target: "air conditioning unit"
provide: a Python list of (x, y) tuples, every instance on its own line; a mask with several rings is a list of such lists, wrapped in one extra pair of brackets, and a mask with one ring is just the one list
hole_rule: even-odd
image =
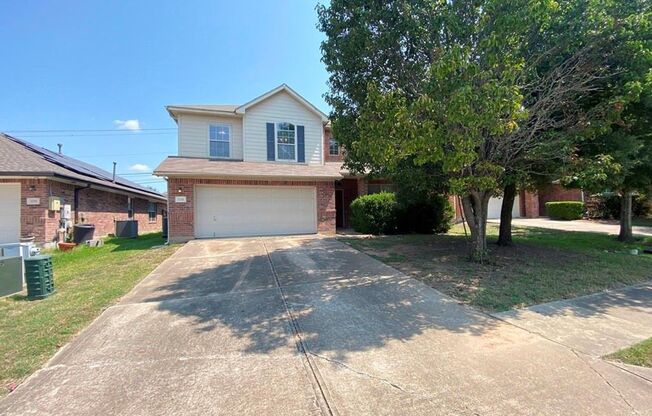
[(23, 287), (23, 258), (18, 256), (16, 257), (0, 257), (0, 297), (11, 295), (22, 291)]

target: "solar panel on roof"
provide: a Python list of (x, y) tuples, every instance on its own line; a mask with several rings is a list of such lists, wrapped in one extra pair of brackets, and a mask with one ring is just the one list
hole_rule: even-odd
[[(109, 172), (90, 164), (44, 148), (11, 136), (5, 136), (15, 141), (35, 152), (41, 155), (48, 161), (55, 164), (80, 174), (111, 182), (113, 182), (113, 175)], [(118, 184), (152, 194), (161, 195), (156, 192), (116, 175), (114, 183)]]

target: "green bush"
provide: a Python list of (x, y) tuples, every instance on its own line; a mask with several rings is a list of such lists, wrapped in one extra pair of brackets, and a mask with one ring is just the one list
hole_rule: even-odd
[(394, 193), (383, 192), (379, 193), (361, 196), (355, 199), (351, 204), (351, 221), (355, 231), (368, 234), (389, 234), (397, 232), (397, 216), (399, 207)]
[(403, 233), (433, 234), (434, 233), (445, 233), (451, 228), (454, 215), (453, 209), (447, 197), (440, 195), (435, 195), (431, 197), (417, 201), (399, 201), (398, 222), (398, 232)]
[(545, 204), (548, 215), (551, 219), (572, 220), (581, 219), (584, 212), (584, 203), (580, 201), (557, 201), (553, 202), (548, 202)]
[[(592, 196), (593, 200), (588, 213), (590, 218), (615, 219), (620, 219), (621, 196), (613, 192), (604, 192)], [(645, 217), (650, 213), (649, 198), (644, 194), (637, 194), (633, 196), (632, 205), (632, 215), (635, 217)]]
[(384, 192), (358, 197), (351, 205), (351, 221), (354, 229), (358, 232), (370, 234), (415, 233), (425, 234), (444, 233), (450, 229), (454, 215), (453, 209), (446, 196), (438, 195), (428, 198), (410, 199), (398, 197), (402, 200), (397, 202), (397, 196), (393, 193)]

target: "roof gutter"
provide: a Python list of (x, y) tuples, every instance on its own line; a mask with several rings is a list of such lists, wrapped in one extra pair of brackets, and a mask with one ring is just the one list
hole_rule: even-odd
[(312, 175), (253, 175), (211, 174), (205, 174), (190, 172), (154, 172), (153, 175), (163, 177), (204, 178), (237, 180), (275, 180), (318, 181), (339, 180), (344, 178), (343, 174), (321, 175), (316, 176)]
[(234, 117), (241, 117), (241, 115), (234, 112), (217, 110), (199, 109), (191, 109), (184, 107), (170, 106), (166, 106), (166, 109), (171, 117), (176, 121), (178, 120), (178, 115), (182, 113), (187, 114), (215, 116), (216, 115)]

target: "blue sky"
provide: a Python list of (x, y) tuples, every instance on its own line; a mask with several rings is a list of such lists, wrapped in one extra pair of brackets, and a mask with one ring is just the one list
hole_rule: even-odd
[[(207, 0), (169, 1), (2, 1), (0, 20), (0, 57), (0, 130), (51, 149), (62, 143), (64, 153), (110, 170), (114, 160), (118, 163), (117, 172), (132, 180), (164, 190), (164, 183), (138, 171), (150, 171), (167, 155), (177, 154), (175, 124), (164, 109), (167, 104), (232, 104), (243, 103), (285, 82), (322, 110), (329, 111), (323, 99), (326, 88), (327, 74), (322, 63), (319, 46), (323, 36), (316, 28), (316, 0), (238, 1)], [(55, 130), (107, 130), (89, 132)]]

